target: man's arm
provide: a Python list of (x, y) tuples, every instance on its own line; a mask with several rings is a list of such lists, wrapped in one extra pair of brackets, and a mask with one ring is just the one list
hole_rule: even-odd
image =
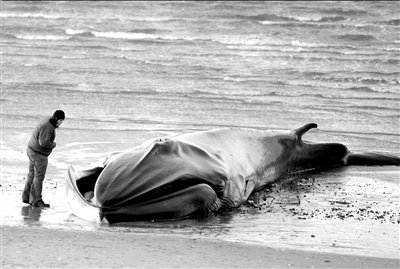
[(48, 128), (44, 128), (40, 131), (39, 136), (39, 145), (45, 148), (47, 148), (52, 149), (56, 147), (56, 143), (53, 140), (53, 131)]

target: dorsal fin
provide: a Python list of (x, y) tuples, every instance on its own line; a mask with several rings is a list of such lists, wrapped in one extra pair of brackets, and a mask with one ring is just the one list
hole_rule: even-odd
[(297, 139), (301, 139), (304, 134), (308, 131), (313, 128), (317, 128), (317, 124), (313, 123), (311, 123), (304, 125), (305, 126), (299, 128), (294, 131), (295, 135), (299, 138)]

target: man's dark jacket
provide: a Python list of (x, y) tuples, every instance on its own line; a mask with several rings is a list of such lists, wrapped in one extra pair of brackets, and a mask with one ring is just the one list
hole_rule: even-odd
[(47, 156), (49, 156), (54, 148), (56, 147), (56, 143), (54, 142), (56, 134), (55, 129), (56, 129), (55, 125), (51, 121), (52, 117), (48, 117), (40, 121), (38, 125), (35, 128), (28, 144), (28, 148), (40, 154)]

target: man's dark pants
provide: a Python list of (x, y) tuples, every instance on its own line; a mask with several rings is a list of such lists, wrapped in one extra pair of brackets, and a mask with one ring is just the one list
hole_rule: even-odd
[(41, 200), (42, 200), (42, 187), (46, 172), (48, 164), (48, 157), (42, 154), (35, 152), (28, 148), (27, 153), (29, 160), (29, 170), (26, 181), (24, 190), (22, 196), (22, 201), (27, 202), (34, 204)]

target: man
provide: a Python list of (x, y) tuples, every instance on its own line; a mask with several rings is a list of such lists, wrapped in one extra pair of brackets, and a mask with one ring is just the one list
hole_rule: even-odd
[(48, 117), (40, 121), (34, 130), (27, 147), (27, 153), (29, 160), (29, 170), (22, 196), (22, 200), (24, 203), (28, 203), (35, 207), (49, 207), (51, 206), (42, 200), (42, 187), (48, 163), (48, 157), (56, 146), (55, 140), (56, 132), (55, 130), (60, 126), (65, 118), (65, 113), (61, 110), (54, 111), (53, 117)]

